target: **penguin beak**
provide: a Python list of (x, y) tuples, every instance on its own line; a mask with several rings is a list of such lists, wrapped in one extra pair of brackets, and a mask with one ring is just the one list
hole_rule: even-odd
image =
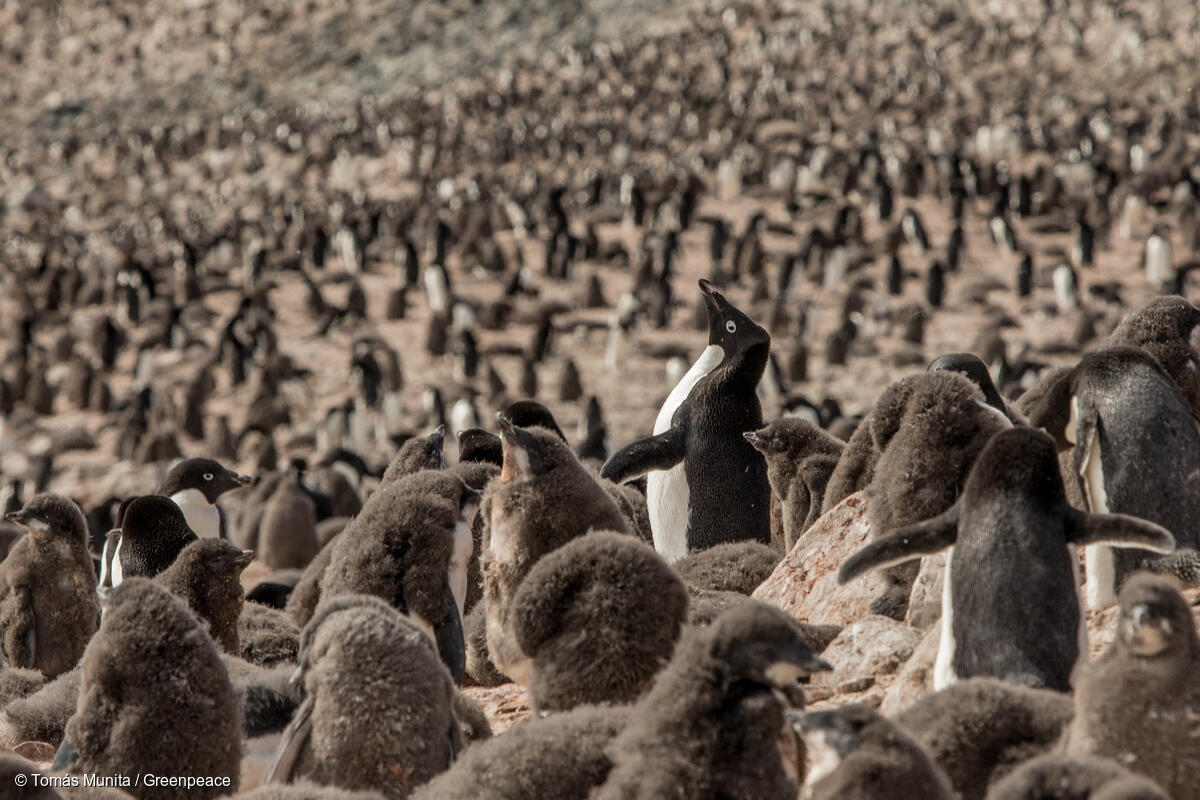
[(765, 443), (758, 431), (743, 431), (743, 436), (748, 443), (757, 450), (762, 450)]
[(9, 513), (4, 516), (6, 520), (15, 524), (23, 526), (32, 518), (32, 513), (24, 509), (20, 509)]
[(716, 315), (720, 315), (721, 303), (724, 298), (708, 280), (701, 278), (698, 285), (705, 297), (705, 301), (710, 320)]
[(234, 557), (234, 563), (238, 566), (244, 569), (246, 567), (253, 561), (255, 554), (253, 550), (243, 550), (240, 554)]
[(814, 672), (830, 671), (834, 668), (828, 662), (814, 654), (804, 658), (802, 662), (780, 661), (770, 665), (765, 671), (766, 678), (777, 688), (783, 688), (802, 680), (807, 680)]
[(237, 474), (234, 479), (235, 483), (242, 486), (253, 484), (255, 482), (255, 478), (251, 476), (243, 474)]

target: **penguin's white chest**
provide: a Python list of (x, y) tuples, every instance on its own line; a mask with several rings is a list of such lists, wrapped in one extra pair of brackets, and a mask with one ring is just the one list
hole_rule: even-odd
[[(687, 555), (686, 536), (690, 512), (690, 493), (685, 470), (685, 461), (668, 470), (650, 472), (647, 477), (647, 503), (655, 549), (670, 563)], [(668, 396), (656, 419), (653, 434), (658, 435), (670, 429), (675, 413), (686, 400), (697, 383), (719, 365), (724, 358), (724, 349), (716, 345), (709, 345)]]
[(185, 489), (169, 497), (182, 511), (189, 527), (201, 538), (220, 538), (220, 516), (218, 508), (212, 504), (208, 503), (207, 499), (198, 489)]
[(952, 568), (954, 547), (947, 549), (945, 569), (943, 575), (942, 613), (939, 643), (934, 669), (934, 690), (939, 691), (956, 683), (958, 679), (953, 668), (953, 662), (956, 646), (954, 627), (952, 596)]

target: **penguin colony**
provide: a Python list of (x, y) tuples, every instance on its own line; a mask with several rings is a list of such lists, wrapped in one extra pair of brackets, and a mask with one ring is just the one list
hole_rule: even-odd
[[(331, 798), (794, 798), (868, 800), (1200, 800), (1200, 357), (1200, 162), (1193, 56), (1200, 48), (1200, 9), (1178, 0), (788, 3), (779, 1), (652, 3), (587, 17), (532, 2), (501, 24), (466, 3), (405, 15), (404, 56), (369, 50), (356, 34), (399, 16), (385, 0), (233, 10), (202, 3), (167, 9), (70, 1), (0, 8), (0, 70), (5, 72), (0, 206), (0, 798)], [(280, 56), (282, 41), (311, 43), (313, 61)], [(454, 42), (434, 59), (411, 36)]]

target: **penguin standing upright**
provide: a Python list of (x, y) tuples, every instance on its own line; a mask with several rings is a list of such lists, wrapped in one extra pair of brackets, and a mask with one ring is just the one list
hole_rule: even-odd
[(762, 426), (762, 410), (755, 391), (768, 361), (770, 335), (724, 298), (707, 280), (700, 280), (709, 322), (709, 345), (670, 394), (656, 419), (654, 435), (631, 443), (612, 456), (602, 469), (601, 476), (620, 484), (648, 473), (648, 503), (655, 548), (670, 562), (683, 557), (689, 552), (730, 540), (753, 539), (767, 543), (770, 537), (769, 507), (770, 493), (765, 460), (742, 435)]

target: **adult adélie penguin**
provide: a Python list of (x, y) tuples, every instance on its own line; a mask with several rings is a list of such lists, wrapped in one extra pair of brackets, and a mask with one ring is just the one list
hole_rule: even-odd
[(709, 344), (669, 395), (656, 420), (653, 435), (631, 443), (613, 455), (602, 468), (602, 476), (619, 484), (648, 474), (647, 498), (655, 549), (671, 563), (694, 551), (732, 540), (750, 539), (769, 542), (769, 487), (765, 460), (742, 435), (762, 427), (762, 409), (755, 391), (768, 361), (770, 338), (767, 332), (734, 306), (705, 279), (698, 283), (704, 295), (709, 327)]

